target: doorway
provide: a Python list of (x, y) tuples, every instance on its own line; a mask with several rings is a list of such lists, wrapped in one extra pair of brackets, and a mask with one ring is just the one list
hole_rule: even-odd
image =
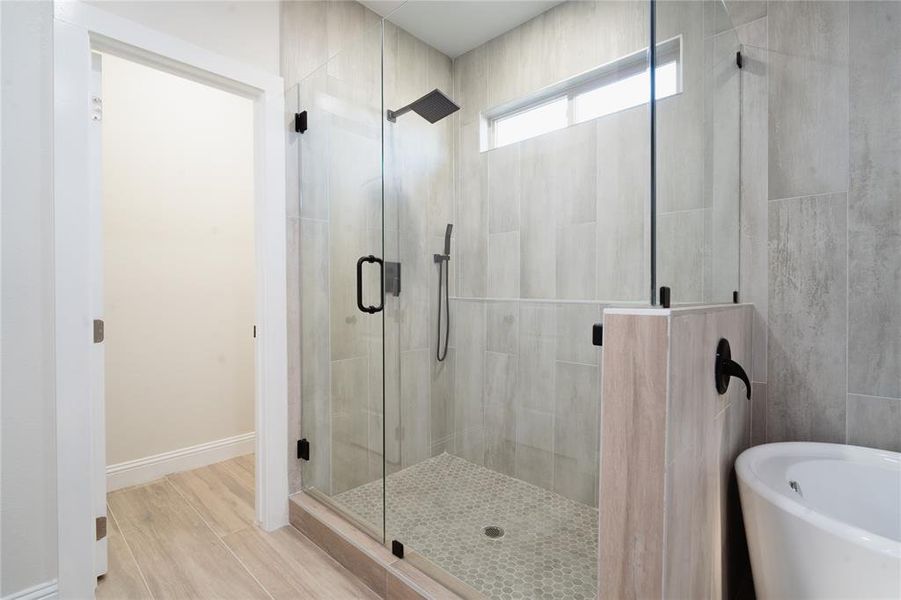
[(284, 92), (281, 78), (110, 14), (97, 7), (78, 2), (55, 5), (53, 48), (54, 64), (53, 270), (57, 429), (57, 477), (59, 593), (61, 597), (91, 597), (95, 586), (102, 540), (96, 490), (105, 488), (106, 474), (99, 459), (98, 429), (104, 415), (93, 402), (103, 372), (97, 369), (96, 321), (103, 316), (96, 311), (98, 291), (94, 288), (98, 233), (94, 223), (101, 166), (93, 133), (95, 95), (91, 52), (112, 54), (247, 98), (253, 103), (254, 292), (257, 334), (254, 346), (255, 520), (267, 532), (287, 524), (287, 408), (285, 151)]
[[(124, 528), (110, 507), (116, 490), (158, 481), (189, 501), (202, 502), (204, 490), (190, 470), (238, 458), (253, 463), (255, 306), (254, 243), (253, 102), (248, 98), (110, 54), (93, 53), (92, 155), (101, 168), (92, 191), (92, 285), (95, 320), (92, 400), (95, 410), (95, 469), (107, 477), (95, 479), (96, 511), (111, 533)], [(240, 490), (243, 520), (253, 523), (253, 469), (225, 469), (221, 492)], [(107, 573), (109, 562), (117, 564), (116, 547), (101, 536), (96, 551), (97, 576)]]
[(102, 313), (104, 326), (107, 492), (253, 452), (254, 427), (254, 258), (253, 103), (249, 99), (112, 55), (94, 54), (94, 62), (101, 62), (101, 195)]

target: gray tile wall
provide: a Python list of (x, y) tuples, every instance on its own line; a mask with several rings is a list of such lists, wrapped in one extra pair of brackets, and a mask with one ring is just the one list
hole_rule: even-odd
[(752, 375), (755, 385), (752, 432), (753, 441), (807, 440), (844, 442), (901, 451), (901, 158), (901, 11), (901, 2), (770, 2), (767, 14), (737, 28), (747, 66), (742, 70), (742, 299), (755, 303)]
[(648, 46), (646, 6), (640, 3), (575, 1), (562, 4), (454, 60), (454, 95), (463, 108), (457, 115), (456, 172), (456, 273), (458, 294), (468, 298), (522, 298), (545, 300), (647, 301), (649, 280), (646, 231), (648, 163), (647, 107), (639, 107), (482, 153), (479, 135), (480, 112)]
[(482, 153), (479, 136), (480, 112), (647, 46), (647, 7), (639, 2), (566, 2), (454, 60), (454, 96), (463, 108), (457, 115), (455, 244), (453, 251), (458, 299), (452, 300), (455, 422), (451, 447), (462, 457), (591, 505), (596, 505), (599, 442), (600, 350), (590, 344), (591, 324), (599, 322), (604, 301), (646, 301), (648, 296), (647, 205), (649, 144), (647, 107), (641, 107)]
[[(450, 120), (431, 126), (412, 117), (387, 130), (384, 208), (381, 193), (382, 32), (379, 17), (356, 2), (286, 2), (282, 8), (282, 72), (288, 86), (286, 122), (299, 110), (308, 110), (310, 127), (304, 135), (288, 134), (289, 345), (291, 349), (289, 421), (289, 446), (293, 454), (296, 438), (307, 437), (312, 444), (311, 461), (303, 470), (303, 485), (333, 494), (381, 477), (383, 429), (388, 472), (413, 464), (449, 447), (453, 439), (453, 350), (447, 363), (437, 365), (432, 357), (437, 277), (430, 256), (441, 244), (445, 223), (453, 221), (453, 128)], [(384, 32), (384, 100), (387, 105), (402, 105), (435, 87), (452, 91), (450, 58), (390, 25)], [(366, 316), (356, 308), (355, 264), (358, 257), (371, 253), (403, 263), (403, 296), (387, 298), (383, 332), (381, 315)], [(291, 455), (291, 492), (301, 487), (300, 466)], [(375, 268), (370, 268), (363, 284), (368, 291), (378, 289)]]
[(456, 454), (473, 462), (546, 488), (589, 505), (597, 504), (601, 349), (591, 344), (591, 325), (601, 321), (602, 306), (596, 303), (561, 303), (517, 300), (455, 299), (451, 303), (454, 322), (454, 398), (457, 410), (451, 444)]
[(721, 4), (717, 2), (660, 2), (657, 6), (658, 40), (665, 40), (681, 34), (683, 58), (682, 70), (683, 88), (681, 94), (660, 100), (657, 105), (657, 285), (671, 287), (673, 301), (681, 303), (731, 302), (732, 292), (738, 288), (739, 208), (740, 72), (734, 60), (738, 39)]

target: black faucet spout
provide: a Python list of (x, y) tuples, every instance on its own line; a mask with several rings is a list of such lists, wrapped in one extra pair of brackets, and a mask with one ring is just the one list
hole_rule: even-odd
[(719, 394), (723, 394), (727, 391), (730, 379), (736, 377), (742, 380), (746, 387), (746, 395), (747, 399), (751, 399), (751, 383), (744, 369), (736, 362), (731, 359), (731, 349), (728, 341), (724, 338), (719, 341), (716, 352), (715, 375), (715, 381), (717, 390)]
[(746, 387), (746, 395), (749, 400), (751, 396), (751, 385), (748, 377), (743, 368), (737, 363), (731, 360), (726, 360), (724, 363), (724, 374), (730, 377), (736, 377), (742, 380)]

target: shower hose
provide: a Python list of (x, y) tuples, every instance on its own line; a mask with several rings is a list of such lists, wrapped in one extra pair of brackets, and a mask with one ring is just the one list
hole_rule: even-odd
[[(439, 260), (438, 312), (436, 357), (439, 362), (444, 361), (447, 355), (449, 338), (450, 321), (449, 298), (449, 257)], [(442, 294), (442, 287), (444, 291), (445, 317), (445, 330), (443, 351), (442, 352), (441, 334)]]

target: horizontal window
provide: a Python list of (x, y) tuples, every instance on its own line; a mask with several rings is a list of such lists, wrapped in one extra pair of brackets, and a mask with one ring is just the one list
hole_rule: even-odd
[[(650, 87), (647, 53), (645, 49), (601, 66), (525, 97), (483, 113), (482, 150), (488, 150), (514, 143), (575, 124), (647, 103)], [(657, 45), (655, 77), (656, 95), (657, 100), (681, 93), (681, 35)]]

